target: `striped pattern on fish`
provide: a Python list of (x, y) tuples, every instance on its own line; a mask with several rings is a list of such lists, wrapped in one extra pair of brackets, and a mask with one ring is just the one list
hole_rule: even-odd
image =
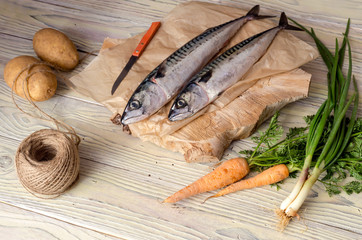
[(200, 72), (196, 74), (179, 94), (172, 105), (169, 114), (169, 120), (174, 121), (185, 119), (193, 115), (215, 100), (221, 93), (241, 79), (244, 74), (263, 56), (277, 34), (284, 29), (299, 30), (301, 29), (288, 25), (286, 15), (282, 12), (280, 19), (279, 25), (255, 35), (233, 46), (203, 68)]
[(248, 21), (257, 19), (267, 18), (271, 16), (259, 16), (259, 6), (257, 5), (250, 10), (247, 15), (208, 29), (182, 46), (168, 57), (149, 74), (145, 78), (134, 92), (126, 106), (121, 120), (123, 124), (129, 124), (143, 120), (156, 112), (171, 100), (190, 79), (194, 75), (217, 54), (244, 24)]

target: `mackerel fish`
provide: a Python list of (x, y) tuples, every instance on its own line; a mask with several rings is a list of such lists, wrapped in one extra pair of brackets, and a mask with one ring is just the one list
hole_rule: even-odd
[(298, 30), (302, 30), (289, 24), (286, 16), (283, 11), (280, 17), (279, 25), (255, 35), (235, 45), (216, 58), (202, 69), (202, 70), (192, 77), (190, 81), (180, 92), (173, 103), (168, 116), (170, 121), (178, 121), (192, 116), (212, 102), (224, 91), (238, 81), (265, 53), (275, 37), (282, 29)]
[(188, 42), (173, 53), (151, 72), (146, 77), (137, 88), (129, 100), (122, 115), (121, 123), (125, 125), (137, 122), (145, 119), (155, 113), (172, 99), (185, 85), (190, 79), (194, 75), (214, 57), (226, 44), (245, 23), (251, 20), (267, 18), (272, 16), (266, 16), (258, 15), (259, 11), (259, 5), (256, 5), (244, 16), (208, 29)]

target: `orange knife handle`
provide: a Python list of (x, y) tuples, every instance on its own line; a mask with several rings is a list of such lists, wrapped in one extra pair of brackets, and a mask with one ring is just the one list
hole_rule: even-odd
[(155, 34), (160, 26), (161, 22), (152, 22), (151, 26), (150, 27), (139, 43), (132, 55), (139, 57), (148, 44)]

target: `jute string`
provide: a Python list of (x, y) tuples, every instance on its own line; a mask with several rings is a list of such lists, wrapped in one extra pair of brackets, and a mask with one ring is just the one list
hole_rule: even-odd
[[(19, 179), (24, 188), (37, 197), (46, 198), (53, 198), (58, 196), (64, 192), (75, 182), (78, 177), (79, 173), (80, 162), (78, 150), (78, 146), (80, 142), (80, 138), (72, 127), (67, 124), (52, 117), (37, 106), (31, 98), (27, 84), (30, 77), (39, 72), (53, 72), (49, 70), (41, 70), (31, 71), (35, 66), (44, 65), (60, 70), (49, 63), (41, 62), (31, 64), (20, 71), (13, 81), (12, 90), (12, 100), (16, 107), (22, 112), (30, 116), (35, 118), (52, 122), (56, 125), (56, 129), (44, 129), (34, 132), (21, 142), (17, 150), (15, 158), (16, 171)], [(26, 99), (37, 111), (39, 115), (34, 115), (34, 112), (30, 113), (26, 111), (17, 104), (14, 97), (14, 87), (20, 76), (25, 71), (26, 75), (23, 79), (23, 91)], [(92, 53), (88, 53), (83, 59), (87, 56)]]

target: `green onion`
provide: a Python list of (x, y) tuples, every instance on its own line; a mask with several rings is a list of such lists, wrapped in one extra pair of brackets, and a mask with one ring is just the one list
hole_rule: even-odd
[[(341, 47), (339, 48), (338, 40), (336, 39), (335, 53), (333, 55), (324, 44), (317, 37), (313, 29), (310, 31), (295, 21), (291, 20), (297, 25), (308, 33), (314, 40), (321, 56), (328, 69), (328, 93), (327, 98), (318, 110), (311, 121), (307, 137), (304, 165), (298, 180), (290, 195), (281, 203), (279, 214), (283, 218), (283, 222), (286, 226), (291, 218), (298, 215), (297, 212), (305, 200), (310, 190), (321, 174), (332, 166), (339, 158), (349, 144), (352, 132), (357, 116), (359, 97), (356, 81), (353, 76), (354, 92), (350, 98), (348, 98), (348, 92), (352, 78), (352, 66), (351, 47), (348, 38), (350, 24), (350, 20), (348, 20)], [(332, 125), (326, 141), (321, 151), (316, 154), (316, 150), (320, 141), (327, 123), (332, 114), (334, 115)], [(346, 78), (342, 71), (346, 47), (348, 47), (349, 64)], [(352, 113), (349, 121), (346, 116), (347, 110), (353, 105)], [(313, 161), (314, 167), (311, 173), (312, 163)]]

